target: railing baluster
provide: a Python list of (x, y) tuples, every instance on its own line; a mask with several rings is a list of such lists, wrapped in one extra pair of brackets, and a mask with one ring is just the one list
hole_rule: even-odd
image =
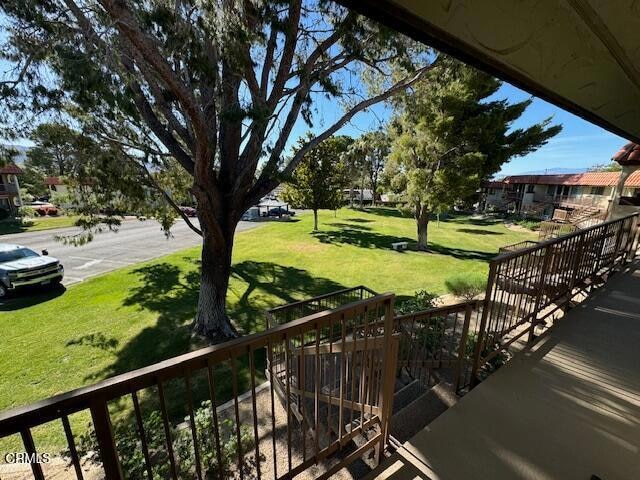
[(138, 431), (140, 437), (143, 454), (145, 461), (145, 467), (147, 474), (149, 480), (153, 480), (153, 475), (147, 441), (146, 438), (146, 433), (144, 428), (138, 396), (136, 391), (132, 390), (131, 394), (132, 398)]
[(241, 425), (239, 413), (238, 392), (238, 379), (236, 361), (235, 357), (231, 356), (228, 361), (231, 369), (232, 377), (232, 390), (234, 405), (234, 409), (236, 432), (238, 463), (239, 476), (241, 480), (244, 478), (242, 444)]
[(102, 462), (106, 477), (110, 480), (121, 480), (123, 477), (114, 438), (113, 430), (108, 409), (107, 401), (105, 399), (97, 398), (91, 401), (90, 409), (95, 433)]
[(69, 420), (67, 415), (62, 415), (61, 418), (62, 423), (70, 453), (72, 463), (76, 474), (77, 480), (83, 480), (83, 474), (78, 455), (73, 434), (71, 428)]
[[(163, 384), (162, 380), (158, 378), (157, 381), (158, 394), (160, 402), (161, 412), (165, 435), (165, 443), (170, 463), (170, 469), (173, 480), (178, 480), (177, 470), (174, 453), (173, 444), (170, 425), (169, 422), (165, 397)], [(106, 478), (110, 478), (108, 474)]]
[(217, 406), (215, 388), (215, 382), (212, 363), (210, 358), (207, 362), (207, 374), (209, 387), (212, 415), (212, 424), (218, 469), (219, 478), (224, 478), (224, 474), (222, 456), (220, 437), (220, 432), (217, 411)]
[(258, 480), (262, 479), (261, 478), (260, 455), (259, 443), (258, 424), (256, 394), (255, 368), (254, 357), (254, 352), (250, 345), (249, 347), (249, 364), (251, 383), (251, 389), (252, 407), (255, 448), (257, 476)]
[(28, 455), (33, 459), (30, 464), (35, 480), (45, 480), (41, 465), (37, 458), (37, 453), (31, 432), (29, 428), (25, 428), (20, 432), (25, 450)]
[(287, 442), (288, 464), (288, 470), (292, 471), (292, 448), (291, 441), (292, 437), (291, 432), (291, 394), (290, 387), (291, 389), (290, 378), (290, 340), (286, 333), (284, 337), (285, 359), (286, 397), (287, 423)]
[(190, 374), (187, 369), (184, 376), (190, 422), (190, 427), (193, 441), (196, 473), (198, 479), (200, 480), (203, 478), (202, 474), (200, 452), (197, 431), (197, 427), (195, 419), (193, 403)]
[(320, 354), (320, 332), (317, 322), (315, 325), (315, 374), (314, 381), (315, 385), (314, 402), (314, 445), (314, 457), (317, 458), (319, 450), (319, 407), (320, 409), (319, 399), (321, 375)]
[(273, 347), (270, 341), (267, 348), (269, 363), (269, 372), (271, 411), (271, 430), (273, 457), (274, 478), (278, 478), (276, 439), (275, 403), (275, 398), (273, 366)]

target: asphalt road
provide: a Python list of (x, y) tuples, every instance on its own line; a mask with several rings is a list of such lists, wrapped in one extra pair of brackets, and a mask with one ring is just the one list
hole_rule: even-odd
[[(80, 231), (77, 227), (4, 235), (0, 236), (0, 243), (10, 243), (23, 245), (39, 252), (46, 248), (50, 255), (60, 260), (66, 269), (63, 284), (67, 285), (82, 281), (90, 277), (108, 272), (121, 267), (145, 261), (189, 247), (200, 245), (202, 239), (180, 219), (171, 229), (172, 236), (168, 238), (163, 234), (158, 223), (153, 220), (140, 221), (134, 219), (124, 221), (118, 232), (106, 232), (96, 235), (92, 241), (80, 247), (68, 246), (54, 240), (54, 235), (68, 235)], [(240, 222), (235, 232), (247, 230), (262, 225), (262, 223)], [(193, 221), (197, 226), (197, 219)]]

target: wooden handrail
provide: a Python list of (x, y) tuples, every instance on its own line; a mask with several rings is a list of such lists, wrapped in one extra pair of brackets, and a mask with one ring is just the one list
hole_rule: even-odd
[(547, 318), (562, 309), (570, 308), (577, 293), (586, 293), (582, 285), (589, 284), (591, 290), (599, 278), (609, 278), (602, 273), (612, 274), (619, 265), (626, 262), (634, 249), (634, 242), (639, 232), (638, 228), (639, 212), (588, 227), (560, 237), (546, 240), (527, 248), (500, 254), (490, 261), (489, 274), (473, 362), (472, 381), (477, 382), (481, 368), (489, 361), (526, 334), (530, 343), (536, 339), (536, 328)]
[(341, 315), (347, 316), (362, 313), (364, 307), (373, 303), (383, 304), (392, 300), (395, 296), (389, 292), (368, 299), (355, 302), (335, 309), (312, 314), (285, 324), (275, 326), (266, 331), (248, 335), (230, 341), (204, 348), (162, 361), (152, 365), (112, 377), (89, 386), (80, 388), (27, 405), (0, 412), (0, 437), (19, 432), (21, 427), (32, 427), (59, 418), (61, 412), (69, 414), (89, 408), (92, 397), (99, 395), (107, 401), (129, 394), (133, 388), (138, 390), (156, 385), (158, 381), (165, 381), (182, 377), (184, 372), (207, 368), (209, 362), (220, 362), (247, 352), (250, 345), (253, 350), (265, 347), (271, 342), (281, 341), (304, 332), (307, 326), (317, 324), (319, 328), (327, 325), (330, 316)]

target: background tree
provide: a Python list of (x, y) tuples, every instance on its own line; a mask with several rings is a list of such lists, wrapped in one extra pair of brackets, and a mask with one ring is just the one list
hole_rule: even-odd
[(35, 144), (33, 148), (29, 149), (25, 163), (26, 168), (34, 169), (47, 176), (64, 176), (72, 173), (75, 164), (80, 161), (78, 154), (79, 133), (66, 125), (58, 122), (38, 124), (29, 137)]
[[(0, 82), (2, 118), (13, 134), (33, 112), (66, 111), (96, 135), (113, 142), (144, 179), (145, 172), (166, 169), (169, 161), (177, 161), (191, 181), (191, 192), (196, 199), (200, 226), (192, 228), (203, 236), (200, 293), (194, 327), (196, 332), (220, 340), (236, 335), (225, 311), (235, 228), (244, 212), (291, 174), (305, 154), (352, 119), (355, 114), (409, 87), (429, 71), (436, 55), (421, 46), (345, 8), (325, 0), (252, 2), (214, 0), (210, 2), (152, 0), (145, 2), (123, 0), (4, 0), (0, 5), (8, 30), (1, 50), (4, 60), (14, 63), (14, 76)], [(312, 125), (314, 115), (313, 102), (319, 95), (340, 99), (346, 110), (333, 122), (320, 128), (292, 156), (285, 155), (289, 137), (299, 118)], [(377, 76), (374, 90), (353, 79), (353, 75)]]
[(388, 156), (390, 151), (390, 142), (387, 133), (383, 131), (372, 131), (364, 134), (356, 141), (363, 156), (363, 167), (366, 173), (369, 186), (372, 191), (372, 204), (375, 206), (378, 187), (379, 178), (383, 171)]
[(530, 104), (531, 100), (511, 104), (506, 100), (488, 100), (502, 86), (499, 80), (449, 57), (441, 57), (438, 65), (425, 78), (399, 99), (397, 104), (399, 111), (390, 128), (394, 140), (385, 175), (386, 184), (399, 193), (404, 193), (414, 211), (417, 227), (417, 249), (426, 250), (429, 215), (451, 208), (456, 201), (478, 188), (481, 180), (487, 179), (499, 171), (501, 166), (515, 156), (524, 155), (536, 150), (562, 130), (560, 126), (551, 126), (550, 118), (524, 129), (511, 129), (513, 122), (519, 118)]
[(16, 160), (20, 153), (17, 149), (11, 146), (0, 145), (0, 168), (10, 164), (15, 164)]
[(589, 171), (594, 172), (618, 172), (622, 171), (622, 168), (620, 164), (614, 161), (613, 161), (608, 164), (600, 164), (596, 165), (589, 169)]
[[(346, 184), (345, 165), (342, 157), (345, 150), (345, 142), (339, 138), (331, 137), (313, 148), (308, 150), (294, 171), (290, 180), (285, 183), (281, 198), (296, 208), (312, 209), (314, 216), (314, 231), (318, 231), (318, 209), (336, 209), (341, 205), (343, 197), (343, 190)], [(309, 138), (298, 141), (299, 147), (305, 144)]]

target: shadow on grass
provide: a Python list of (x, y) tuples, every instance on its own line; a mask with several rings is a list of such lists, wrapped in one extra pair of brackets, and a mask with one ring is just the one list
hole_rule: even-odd
[(356, 223), (373, 223), (374, 221), (370, 219), (366, 219), (360, 218), (354, 217), (356, 218), (350, 218), (346, 219), (346, 221)]
[(54, 285), (49, 287), (27, 287), (15, 292), (12, 292), (9, 297), (0, 302), (0, 312), (5, 311), (14, 311), (44, 303), (54, 299), (62, 295), (66, 292), (66, 288), (62, 285)]
[(372, 230), (372, 228), (364, 225), (354, 225), (350, 223), (337, 222), (334, 222), (330, 223), (326, 223), (327, 226), (330, 226), (338, 228), (349, 229), (357, 230), (368, 231)]
[(22, 222), (11, 220), (5, 221), (0, 222), (0, 235), (20, 233), (26, 232), (29, 227), (33, 225), (33, 222)]
[(503, 220), (498, 218), (486, 217), (471, 218), (470, 216), (466, 215), (454, 215), (456, 216), (444, 217), (439, 220), (445, 223), (451, 223), (471, 225), (480, 226), (490, 226), (499, 224), (504, 222)]
[(368, 213), (380, 216), (390, 217), (403, 218), (408, 218), (399, 211), (398, 209), (385, 207), (369, 207), (364, 210), (367, 214)]
[(312, 235), (322, 243), (331, 244), (349, 244), (364, 248), (378, 248), (391, 250), (393, 242), (407, 242), (412, 243), (414, 240), (407, 237), (388, 235), (362, 229), (359, 227), (349, 226), (336, 231), (321, 231), (313, 232)]
[(435, 244), (429, 243), (428, 248), (428, 252), (450, 256), (457, 259), (468, 260), (478, 260), (488, 262), (494, 257), (496, 256), (496, 253), (487, 252), (448, 247), (440, 244)]
[(475, 235), (504, 235), (504, 232), (498, 232), (490, 230), (479, 229), (467, 228), (459, 228), (455, 231), (462, 233), (470, 234)]
[[(112, 350), (116, 357), (110, 365), (84, 380), (91, 382), (137, 369), (204, 347), (207, 343), (191, 335), (191, 324), (196, 312), (200, 282), (199, 261), (191, 258), (184, 258), (193, 264), (186, 271), (173, 264), (161, 263), (146, 266), (133, 270), (130, 275), (136, 279), (136, 285), (122, 304), (158, 313), (157, 322), (143, 329), (120, 348)], [(235, 303), (229, 307), (228, 313), (242, 332), (250, 333), (264, 329), (264, 309), (345, 288), (343, 285), (328, 279), (315, 277), (305, 270), (266, 262), (244, 261), (232, 266), (232, 288), (244, 289)], [(248, 353), (212, 367), (215, 386), (216, 403), (221, 404), (234, 397), (233, 376), (237, 377), (237, 390), (240, 394), (250, 388), (251, 382)], [(185, 378), (164, 382), (168, 412), (173, 422), (180, 422), (187, 414)], [(190, 382), (194, 405), (210, 398), (206, 370), (200, 370), (191, 377)], [(154, 386), (140, 394), (141, 408), (147, 411), (159, 409), (157, 390)], [(71, 340), (68, 345), (89, 345), (98, 348), (112, 348), (113, 342), (108, 339), (88, 336)], [(263, 383), (267, 357), (261, 348), (254, 356), (256, 383)], [(132, 421), (133, 410), (126, 401), (117, 402), (120, 421)]]
[(66, 342), (66, 347), (80, 345), (87, 346), (107, 351), (112, 351), (116, 349), (120, 342), (116, 338), (108, 336), (102, 333), (91, 333), (93, 334), (82, 335)]

